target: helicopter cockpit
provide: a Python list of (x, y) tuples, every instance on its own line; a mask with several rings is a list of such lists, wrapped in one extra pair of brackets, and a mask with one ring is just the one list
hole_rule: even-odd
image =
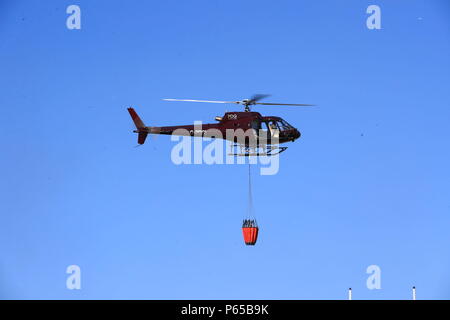
[(268, 136), (274, 138), (279, 138), (279, 132), (289, 130), (295, 129), (291, 125), (284, 120), (279, 118), (280, 119), (261, 119), (263, 120), (258, 119), (252, 121), (252, 128), (257, 132), (259, 136)]

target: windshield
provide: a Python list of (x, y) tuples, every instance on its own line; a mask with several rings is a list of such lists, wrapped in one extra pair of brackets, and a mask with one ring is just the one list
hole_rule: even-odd
[(282, 120), (278, 121), (278, 123), (279, 127), (283, 130), (288, 130), (294, 128), (291, 125), (284, 120)]

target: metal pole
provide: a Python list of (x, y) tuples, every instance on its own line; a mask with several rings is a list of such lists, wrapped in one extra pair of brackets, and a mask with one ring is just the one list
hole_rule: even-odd
[(417, 287), (413, 286), (412, 291), (412, 299), (415, 300), (416, 300), (416, 288)]
[(348, 293), (348, 300), (352, 300), (352, 288), (349, 288)]

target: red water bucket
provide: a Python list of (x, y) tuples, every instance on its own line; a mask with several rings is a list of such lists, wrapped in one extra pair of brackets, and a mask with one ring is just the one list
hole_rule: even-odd
[(246, 245), (255, 245), (255, 244), (257, 240), (259, 228), (255, 219), (244, 219), (243, 222), (242, 229), (243, 233), (244, 241)]

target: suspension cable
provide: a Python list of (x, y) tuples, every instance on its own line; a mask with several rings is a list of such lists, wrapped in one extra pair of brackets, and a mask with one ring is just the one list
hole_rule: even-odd
[(252, 190), (251, 171), (251, 165), (249, 162), (248, 167), (248, 216), (249, 220), (254, 219), (255, 219), (254, 214), (253, 198), (252, 194)]

